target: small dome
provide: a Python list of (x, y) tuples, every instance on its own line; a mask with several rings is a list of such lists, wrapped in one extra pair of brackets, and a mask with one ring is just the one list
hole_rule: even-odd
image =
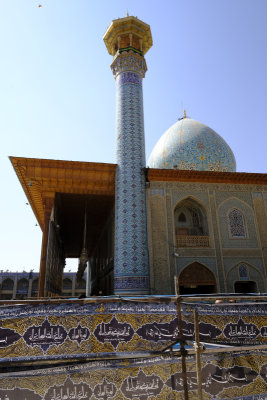
[(195, 120), (186, 117), (181, 119), (173, 125), (164, 133), (155, 146), (149, 158), (148, 165), (150, 168), (169, 169), (193, 170), (208, 171), (213, 171), (236, 172), (236, 163), (234, 155), (230, 148), (223, 138), (213, 130), (207, 126)]

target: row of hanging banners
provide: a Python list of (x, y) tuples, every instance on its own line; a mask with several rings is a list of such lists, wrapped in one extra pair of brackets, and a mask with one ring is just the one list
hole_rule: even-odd
[[(131, 400), (184, 399), (184, 390), (181, 358), (178, 352), (163, 352), (167, 348), (179, 340), (176, 298), (165, 297), (147, 299), (105, 299), (101, 298), (96, 301), (76, 301), (61, 303), (43, 303), (12, 305), (0, 307), (0, 400), (36, 400), (127, 399)], [(218, 352), (214, 346), (214, 353), (201, 353), (201, 367), (203, 399), (228, 399), (267, 400), (267, 351), (254, 346), (267, 344), (267, 303), (262, 302), (226, 304), (198, 303), (181, 303), (183, 338), (187, 340), (195, 340), (194, 311), (197, 311), (199, 319), (199, 340), (210, 344), (242, 346), (239, 351)], [(196, 359), (194, 354), (188, 354), (186, 358), (186, 376), (190, 399), (198, 399), (197, 384)], [(251, 346), (251, 350), (245, 350), (243, 346)]]

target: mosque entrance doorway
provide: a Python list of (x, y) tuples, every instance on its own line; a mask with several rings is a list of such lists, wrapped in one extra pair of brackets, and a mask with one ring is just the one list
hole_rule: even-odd
[(186, 267), (181, 273), (179, 277), (180, 294), (205, 294), (216, 293), (216, 281), (214, 276), (212, 272), (206, 267), (200, 263), (194, 262)]
[(234, 285), (235, 293), (254, 293), (258, 291), (256, 282), (252, 281), (236, 281)]

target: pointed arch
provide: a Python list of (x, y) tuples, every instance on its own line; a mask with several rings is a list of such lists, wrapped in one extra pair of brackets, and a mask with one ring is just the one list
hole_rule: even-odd
[(180, 204), (186, 201), (191, 201), (196, 204), (202, 209), (206, 212), (207, 212), (207, 208), (205, 204), (198, 198), (192, 195), (186, 195), (182, 197), (176, 202), (176, 203), (173, 207), (174, 212)]
[(240, 277), (240, 268), (243, 264), (246, 267), (247, 273), (248, 278), (250, 278), (250, 272), (253, 271), (254, 271), (254, 275), (255, 273), (259, 275), (259, 279), (263, 281), (264, 281), (264, 277), (262, 273), (262, 271), (260, 271), (260, 269), (255, 266), (251, 264), (246, 261), (239, 261), (238, 263), (232, 266), (229, 270), (226, 275), (226, 279), (230, 279), (229, 278), (234, 271), (235, 269), (236, 271), (237, 269), (239, 278), (243, 277), (242, 276), (242, 272)]
[(3, 280), (1, 288), (3, 289), (1, 290), (6, 290), (10, 291), (13, 290), (14, 284), (14, 283), (13, 279), (9, 278), (7, 278)]
[(17, 292), (20, 293), (27, 293), (28, 291), (29, 282), (28, 279), (24, 278), (23, 278), (19, 280), (17, 284)]
[(206, 210), (199, 202), (191, 197), (187, 197), (179, 202), (174, 209), (175, 232), (176, 238), (176, 247), (209, 247), (209, 235), (208, 222)]
[(37, 296), (38, 290), (38, 284), (39, 280), (40, 279), (36, 278), (32, 281), (32, 296), (35, 296), (33, 297)]
[(179, 276), (179, 282), (180, 290), (181, 294), (190, 294), (203, 293), (201, 294), (210, 293), (216, 293), (216, 280), (214, 275), (212, 271), (204, 265), (196, 261), (184, 268), (181, 272)]
[(77, 283), (77, 289), (85, 289), (86, 287), (86, 280), (83, 278), (81, 278)]
[(24, 278), (23, 278), (19, 280), (17, 284), (16, 297), (18, 299), (23, 299), (28, 296), (28, 293), (29, 283), (28, 279)]
[(68, 278), (64, 278), (63, 281), (63, 290), (72, 290), (72, 280)]
[(229, 292), (245, 293), (249, 293), (261, 291), (264, 291), (264, 278), (261, 271), (256, 267), (252, 265), (245, 261), (240, 261), (231, 268), (227, 273), (226, 277), (228, 289)]
[(240, 198), (233, 195), (233, 196), (228, 197), (221, 202), (220, 203), (218, 206), (218, 210), (226, 205), (228, 204), (226, 203), (232, 202), (234, 201), (237, 205), (238, 203), (240, 204), (239, 209), (241, 205), (242, 206), (249, 209), (252, 213), (253, 211), (253, 207), (248, 203)]
[(182, 211), (178, 217), (178, 221), (184, 223), (182, 222), (186, 222), (186, 217), (184, 213)]

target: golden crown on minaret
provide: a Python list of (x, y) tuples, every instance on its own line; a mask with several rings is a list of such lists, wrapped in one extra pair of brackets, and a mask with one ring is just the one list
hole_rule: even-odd
[(152, 46), (152, 37), (151, 33), (150, 26), (137, 18), (133, 16), (126, 16), (126, 17), (117, 19), (112, 21), (105, 33), (103, 37), (106, 46), (109, 53), (114, 56), (119, 49), (127, 48), (132, 47), (140, 52), (144, 55)]

